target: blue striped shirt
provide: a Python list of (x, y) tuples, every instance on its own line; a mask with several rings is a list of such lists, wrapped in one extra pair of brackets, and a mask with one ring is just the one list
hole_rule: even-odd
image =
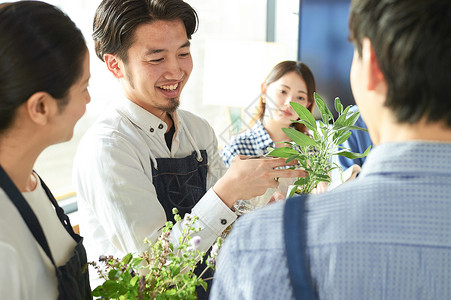
[[(321, 299), (451, 299), (451, 143), (406, 142), (384, 144), (373, 148), (358, 178), (324, 194), (310, 196), (306, 203), (307, 239), (307, 254), (313, 281)], [(276, 203), (267, 207), (245, 215), (236, 222), (231, 233), (226, 239), (220, 254), (210, 299), (293, 299), (293, 292), (289, 281), (283, 231), (283, 213), (284, 203)]]

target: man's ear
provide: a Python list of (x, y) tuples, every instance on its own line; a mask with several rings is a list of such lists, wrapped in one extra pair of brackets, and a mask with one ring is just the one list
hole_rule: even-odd
[(48, 122), (52, 112), (56, 109), (53, 106), (57, 105), (56, 101), (51, 95), (46, 92), (36, 92), (27, 100), (26, 105), (26, 109), (31, 121), (37, 124), (42, 125), (46, 125)]
[(367, 85), (368, 90), (375, 90), (381, 83), (386, 84), (385, 78), (380, 68), (373, 48), (371, 42), (367, 37), (362, 40), (362, 62), (367, 73), (368, 83), (368, 87)]
[(109, 71), (118, 79), (123, 78), (124, 76), (121, 66), (122, 65), (119, 58), (115, 57), (117, 56), (113, 54), (104, 54), (104, 60), (106, 64)]

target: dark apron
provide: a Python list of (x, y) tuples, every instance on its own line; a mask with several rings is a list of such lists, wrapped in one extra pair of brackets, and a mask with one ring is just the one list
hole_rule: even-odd
[[(50, 250), (47, 240), (36, 216), (31, 208), (20, 192), (0, 165), (0, 186), (5, 192), (16, 207), (36, 240), (50, 259), (55, 268), (58, 284), (58, 299), (64, 300), (68, 300), (92, 299), (90, 286), (86, 253), (82, 243), (83, 238), (74, 232), (70, 223), (69, 219), (65, 214), (63, 209), (59, 206), (46, 185), (41, 178), (41, 183), (46, 193), (56, 210), (58, 217), (65, 228), (72, 237), (77, 243), (72, 256), (63, 266), (57, 267)], [(41, 298), (37, 294), (36, 299)]]
[[(152, 178), (160, 204), (162, 205), (165, 211), (167, 219), (175, 223), (172, 211), (174, 207), (178, 209), (179, 215), (183, 218), (186, 213), (189, 213), (206, 192), (206, 185), (208, 166), (208, 158), (205, 150), (200, 150), (202, 159), (199, 162), (195, 151), (189, 156), (182, 158), (157, 158), (158, 169), (155, 169), (151, 159), (152, 171)], [(196, 289), (198, 299), (207, 299), (211, 288), (211, 279), (210, 281), (206, 292), (200, 285)], [(206, 266), (204, 263), (198, 265), (194, 273), (199, 276)], [(203, 276), (203, 278), (209, 278), (213, 277), (213, 272), (210, 268)]]
[(311, 277), (308, 259), (306, 252), (306, 229), (304, 209), (307, 195), (302, 195), (287, 199), (284, 208), (284, 235), (289, 276), (295, 299), (319, 299)]

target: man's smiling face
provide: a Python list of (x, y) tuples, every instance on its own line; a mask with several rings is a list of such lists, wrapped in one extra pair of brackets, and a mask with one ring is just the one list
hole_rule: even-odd
[(165, 113), (174, 111), (178, 106), (181, 92), (187, 81), (191, 73), (193, 65), (190, 49), (190, 43), (187, 37), (186, 30), (184, 24), (181, 20), (159, 20), (148, 24), (143, 24), (137, 27), (134, 36), (134, 41), (132, 45), (128, 50), (128, 59), (126, 63), (119, 60), (119, 66), (123, 74), (121, 80), (126, 96), (132, 101), (158, 117)]

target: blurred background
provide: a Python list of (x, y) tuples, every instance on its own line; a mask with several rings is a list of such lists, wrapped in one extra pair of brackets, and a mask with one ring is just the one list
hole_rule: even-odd
[[(200, 21), (199, 29), (193, 36), (191, 43), (194, 69), (181, 97), (181, 108), (194, 112), (209, 121), (217, 135), (220, 147), (224, 145), (231, 136), (246, 128), (255, 107), (260, 91), (260, 86), (270, 69), (277, 63), (283, 60), (301, 60), (311, 68), (317, 82), (317, 92), (330, 104), (335, 97), (340, 97), (344, 105), (354, 104), (349, 83), (349, 74), (353, 51), (352, 44), (347, 40), (348, 34), (347, 20), (350, 0), (185, 0), (197, 10)], [(47, 2), (57, 6), (67, 13), (84, 33), (91, 56), (91, 78), (89, 90), (92, 98), (86, 113), (76, 126), (73, 139), (69, 142), (52, 146), (45, 150), (37, 160), (36, 170), (59, 199), (73, 198), (72, 173), (73, 158), (80, 138), (105, 107), (118, 99), (122, 92), (120, 84), (107, 70), (103, 63), (95, 56), (91, 37), (93, 16), (100, 0), (56, 0)]]

